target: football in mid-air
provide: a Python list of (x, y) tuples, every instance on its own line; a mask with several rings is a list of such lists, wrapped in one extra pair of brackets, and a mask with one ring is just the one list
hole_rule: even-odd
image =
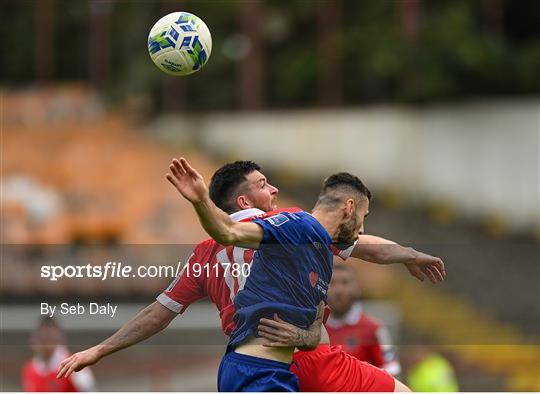
[(210, 57), (212, 46), (212, 40), (210, 32), (203, 20), (193, 14), (185, 12), (174, 12), (163, 17), (155, 23), (150, 32), (148, 39), (148, 48), (150, 56), (157, 67), (168, 74), (176, 76), (181, 76), (191, 74), (201, 69), (206, 63)]

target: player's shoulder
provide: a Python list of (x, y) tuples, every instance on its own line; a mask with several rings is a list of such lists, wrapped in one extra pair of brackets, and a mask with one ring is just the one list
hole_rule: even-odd
[(331, 244), (331, 240), (326, 230), (318, 220), (309, 213), (299, 208), (293, 207), (268, 212), (263, 218), (259, 219), (260, 224), (263, 220), (269, 227), (282, 228), (282, 231), (295, 236), (296, 238), (304, 240), (303, 242), (310, 243), (316, 239), (323, 240), (325, 244)]
[(263, 221), (277, 227), (287, 224), (288, 226), (294, 223), (301, 223), (303, 215), (309, 215), (300, 208), (292, 207), (288, 207), (290, 208), (279, 209), (268, 212), (257, 216), (250, 219), (258, 222)]
[(322, 225), (315, 217), (299, 208), (293, 207), (282, 209), (269, 212), (261, 217), (254, 219), (254, 222), (264, 228), (265, 236), (262, 243), (272, 243), (276, 242), (284, 244), (310, 245), (317, 241), (319, 244), (330, 245), (331, 239), (325, 228)]

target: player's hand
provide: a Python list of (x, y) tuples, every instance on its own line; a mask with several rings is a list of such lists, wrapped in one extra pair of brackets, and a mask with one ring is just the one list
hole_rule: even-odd
[(443, 281), (446, 276), (445, 266), (441, 259), (421, 252), (417, 252), (414, 261), (403, 263), (411, 275), (423, 282), (427, 277), (432, 283), (437, 283)]
[(268, 340), (269, 341), (263, 344), (268, 347), (293, 347), (302, 346), (300, 333), (301, 329), (283, 320), (276, 314), (274, 314), (274, 319), (261, 318), (258, 328), (258, 335)]
[(88, 366), (95, 364), (100, 358), (98, 354), (93, 347), (84, 351), (79, 352), (72, 355), (61, 362), (57, 375), (57, 379), (64, 377), (69, 377), (73, 372), (77, 372)]
[(192, 203), (197, 203), (203, 200), (206, 195), (208, 195), (208, 189), (202, 176), (188, 163), (186, 159), (182, 157), (179, 160), (174, 158), (169, 167), (172, 173), (167, 173), (166, 177), (169, 181), (182, 195), (185, 198)]
[(320, 338), (320, 334), (315, 344), (305, 342), (312, 342), (310, 332), (302, 329), (282, 320), (277, 314), (274, 314), (274, 319), (261, 318), (258, 328), (258, 334), (259, 336), (269, 341), (262, 345), (268, 347), (297, 347), (316, 346), (318, 343)]

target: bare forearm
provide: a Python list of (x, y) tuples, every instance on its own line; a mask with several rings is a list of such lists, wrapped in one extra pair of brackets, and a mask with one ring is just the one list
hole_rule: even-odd
[(303, 350), (312, 350), (318, 346), (321, 341), (321, 329), (325, 330), (322, 324), (324, 313), (324, 304), (322, 301), (317, 308), (317, 315), (314, 321), (308, 330), (303, 330), (299, 329), (298, 332), (299, 337), (298, 340), (298, 349)]
[(369, 262), (379, 264), (395, 264), (412, 262), (417, 257), (417, 252), (413, 248), (401, 246), (394, 242), (383, 238), (369, 235), (361, 235), (350, 256)]
[(152, 336), (167, 327), (168, 325), (176, 315), (174, 312), (159, 310), (166, 307), (154, 303), (149, 306), (140, 312), (131, 320), (110, 337), (95, 347), (95, 349), (100, 358), (107, 356), (120, 350), (136, 344)]
[(298, 349), (303, 350), (312, 350), (318, 346), (321, 340), (321, 326), (319, 323), (318, 328), (311, 328), (311, 326), (309, 330), (299, 330), (298, 335), (296, 342), (300, 345), (298, 345)]
[(231, 219), (229, 215), (216, 206), (208, 196), (193, 204), (202, 225), (205, 230), (217, 243), (224, 245), (231, 245), (253, 249), (257, 249), (263, 237), (263, 232), (261, 227), (255, 223), (243, 222), (236, 222)]
[(201, 223), (206, 232), (217, 242), (221, 244), (228, 245), (233, 241), (231, 233), (231, 228), (234, 223), (226, 213), (220, 209), (213, 203), (207, 194), (202, 200), (196, 203), (192, 203)]
[[(324, 301), (318, 307), (317, 316), (311, 326), (306, 331), (283, 320), (275, 313), (273, 319), (262, 318), (258, 327), (258, 335), (270, 341), (263, 346), (276, 347), (295, 347), (302, 350), (311, 350), (319, 345), (321, 338), (321, 331), (324, 309)], [(326, 329), (323, 333), (327, 336)], [(329, 339), (325, 339), (326, 343)]]

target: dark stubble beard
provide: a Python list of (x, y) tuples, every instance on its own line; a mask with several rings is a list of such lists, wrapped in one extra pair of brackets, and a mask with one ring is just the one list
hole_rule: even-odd
[(357, 221), (356, 214), (354, 213), (348, 221), (341, 224), (338, 228), (335, 245), (340, 249), (345, 249), (353, 244), (357, 237), (357, 235), (355, 232), (357, 225)]

